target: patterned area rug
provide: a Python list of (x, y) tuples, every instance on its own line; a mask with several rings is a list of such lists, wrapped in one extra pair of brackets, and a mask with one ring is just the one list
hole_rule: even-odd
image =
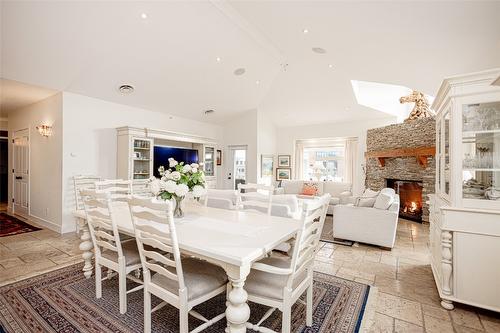
[(32, 226), (14, 217), (4, 213), (0, 213), (0, 237), (2, 237), (14, 235), (24, 233), (41, 230), (40, 228)]
[[(5, 331), (11, 333), (26, 332), (143, 332), (143, 292), (139, 291), (128, 295), (128, 312), (122, 316), (119, 312), (118, 283), (116, 277), (103, 282), (103, 299), (96, 300), (94, 279), (85, 279), (81, 271), (82, 265), (77, 264), (18, 282), (0, 288), (0, 322)], [(315, 273), (313, 327), (305, 327), (305, 306), (298, 301), (294, 306), (292, 312), (292, 332), (311, 333), (358, 332), (364, 315), (370, 289), (368, 285), (346, 280), (322, 273)], [(152, 314), (153, 332), (178, 332), (178, 310), (168, 305)], [(225, 307), (225, 296), (221, 295), (197, 307), (197, 311), (209, 318), (224, 311)], [(280, 333), (281, 321), (281, 313), (277, 310), (263, 325)], [(255, 323), (267, 311), (266, 307), (251, 303), (251, 322)], [(223, 333), (226, 324), (224, 319), (202, 332), (209, 333)], [(190, 330), (202, 323), (190, 316)], [(153, 299), (153, 306), (159, 303), (158, 299)]]

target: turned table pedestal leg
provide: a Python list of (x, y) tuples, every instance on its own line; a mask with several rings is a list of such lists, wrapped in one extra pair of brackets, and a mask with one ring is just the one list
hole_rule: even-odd
[(226, 333), (239, 333), (246, 332), (246, 324), (250, 316), (250, 309), (247, 303), (248, 294), (244, 289), (244, 284), (247, 276), (250, 270), (249, 266), (236, 267), (235, 265), (230, 267), (226, 267), (226, 272), (230, 282), (230, 290), (228, 294), (226, 305), (226, 314), (227, 324)]
[(78, 217), (78, 221), (80, 229), (81, 237), (80, 236), (81, 242), (78, 248), (83, 252), (82, 257), (84, 261), (83, 273), (86, 278), (90, 278), (92, 276), (93, 264), (92, 266), (93, 250), (93, 246), (88, 226), (86, 220)]

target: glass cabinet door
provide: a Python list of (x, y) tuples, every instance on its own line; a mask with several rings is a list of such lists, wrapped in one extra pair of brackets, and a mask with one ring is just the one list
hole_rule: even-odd
[(436, 155), (436, 165), (437, 163), (436, 170), (437, 168), (436, 175), (436, 185), (437, 183), (436, 192), (442, 194), (443, 190), (441, 182), (441, 168), (442, 164), (441, 160), (442, 154), (442, 150), (441, 145), (442, 139), (441, 135), (442, 131), (442, 123), (441, 119), (438, 119), (436, 123), (436, 150), (437, 148)]
[(214, 171), (215, 157), (215, 148), (213, 147), (205, 147), (204, 166), (204, 171), (206, 176), (213, 176), (215, 175)]
[(442, 177), (444, 182), (443, 187), (444, 192), (446, 195), (450, 195), (450, 183), (451, 179), (450, 158), (450, 146), (451, 134), (450, 130), (451, 122), (450, 110), (447, 110), (443, 118), (443, 143), (442, 147), (443, 151), (442, 150), (443, 156), (442, 161), (443, 173)]
[(470, 104), (463, 105), (462, 110), (462, 142), (463, 180), (463, 198), (485, 200), (500, 200), (500, 101), (495, 102)]

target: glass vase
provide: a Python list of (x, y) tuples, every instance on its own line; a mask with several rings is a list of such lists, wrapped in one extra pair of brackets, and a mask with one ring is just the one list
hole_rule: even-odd
[(184, 217), (184, 212), (182, 206), (184, 198), (185, 197), (174, 197), (175, 205), (174, 211), (173, 214), (174, 218), (180, 218)]

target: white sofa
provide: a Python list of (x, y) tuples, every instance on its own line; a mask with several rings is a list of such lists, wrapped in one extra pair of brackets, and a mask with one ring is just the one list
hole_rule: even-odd
[(275, 190), (276, 194), (291, 194), (295, 195), (299, 198), (311, 198), (311, 196), (301, 195), (304, 186), (304, 182), (317, 184), (318, 188), (317, 196), (321, 196), (324, 194), (329, 193), (331, 196), (327, 214), (333, 214), (333, 206), (340, 204), (346, 204), (351, 202), (352, 198), (352, 184), (328, 181), (314, 181), (292, 180), (283, 180), (280, 187)]
[[(279, 195), (273, 195), (272, 202), (271, 215), (275, 216), (288, 217), (293, 218), (299, 211), (299, 206), (297, 198), (295, 195), (278, 194)], [(237, 191), (235, 190), (207, 189), (206, 205), (210, 207), (225, 209), (236, 209)]]
[(394, 246), (398, 220), (399, 208), (400, 204), (399, 199), (399, 195), (394, 194), (394, 201), (387, 210), (370, 207), (358, 207), (352, 204), (344, 205), (338, 205), (334, 207), (333, 220), (333, 236), (337, 238), (365, 243), (376, 245), (388, 248), (393, 248)]

